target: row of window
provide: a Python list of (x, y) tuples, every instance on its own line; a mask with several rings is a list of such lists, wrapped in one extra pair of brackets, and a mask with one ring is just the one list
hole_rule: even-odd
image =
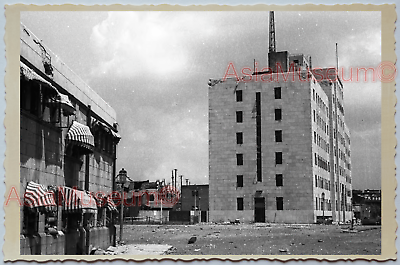
[(345, 137), (348, 144), (349, 146), (350, 144), (350, 138), (348, 134), (346, 133), (345, 132)]
[(315, 166), (317, 166), (323, 169), (328, 172), (330, 172), (330, 162), (328, 162), (323, 158), (316, 153), (314, 154)]
[(340, 112), (344, 115), (344, 109), (342, 105), (339, 100), (335, 101), (337, 102), (338, 108)]
[(315, 175), (315, 187), (321, 188), (329, 191), (331, 190), (330, 185), (330, 180), (326, 180), (326, 179), (319, 176)]
[(347, 174), (345, 177), (346, 178), (346, 182), (351, 184), (352, 183), (351, 176), (350, 178)]
[(32, 115), (41, 120), (55, 125), (59, 123), (63, 126), (65, 126), (60, 123), (62, 118), (60, 104), (57, 104), (54, 100), (54, 91), (48, 88), (37, 82), (31, 81), (27, 81), (21, 77), (20, 82), (20, 109)]
[(321, 210), (330, 211), (332, 210), (331, 203), (331, 202), (328, 198), (328, 200), (321, 198), (316, 197), (316, 210)]
[[(236, 135), (236, 142), (238, 145), (242, 145), (243, 143), (243, 132), (237, 132)], [(275, 142), (282, 142), (282, 130), (276, 130), (275, 133)]]
[(346, 156), (345, 152), (343, 152), (339, 147), (338, 152), (339, 159), (346, 163)]
[[(276, 174), (275, 178), (276, 186), (281, 187), (279, 186), (283, 186), (283, 175), (281, 174)], [(243, 175), (237, 175), (237, 179), (236, 186), (239, 187), (243, 187)]]
[[(339, 96), (341, 99), (342, 101), (344, 98), (343, 89), (340, 85), (338, 86), (339, 90), (337, 91)], [(332, 97), (334, 105), (335, 104), (340, 101), (339, 100), (337, 97), (335, 101), (335, 95), (333, 94)]]
[[(276, 210), (283, 210), (283, 197), (276, 197)], [(237, 210), (240, 211), (244, 210), (244, 198), (240, 197), (238, 198), (237, 199)]]
[[(282, 119), (282, 109), (275, 109), (274, 113), (275, 115), (275, 120), (277, 121), (281, 121)], [(243, 123), (243, 111), (236, 111), (236, 123)]]
[[(241, 153), (237, 154), (236, 155), (236, 162), (237, 166), (242, 166), (244, 163), (244, 155)], [(277, 165), (282, 164), (282, 152), (275, 152), (275, 164)]]
[(97, 151), (102, 152), (104, 152), (110, 155), (114, 155), (115, 153), (115, 139), (110, 133), (106, 132), (103, 130), (96, 130), (94, 134), (95, 143), (95, 147)]
[[(330, 200), (326, 200), (321, 198), (315, 197), (316, 199), (316, 210), (320, 210), (331, 211), (332, 209), (332, 205)], [(345, 211), (350, 211), (351, 209), (351, 205), (349, 204), (341, 204), (340, 206), (340, 210), (343, 211), (345, 207)], [(337, 209), (339, 209), (339, 204), (337, 200), (335, 200), (336, 208)]]
[(318, 133), (314, 131), (314, 143), (316, 144), (324, 150), (329, 154), (330, 152), (330, 147), (329, 143), (326, 142), (322, 137), (318, 135)]
[(345, 145), (345, 139), (338, 130), (337, 133), (338, 140), (344, 147)]
[[(346, 175), (345, 174), (345, 169), (341, 166), (338, 167), (339, 171), (338, 169), (339, 173), (339, 175), (342, 176)], [(338, 170), (335, 170), (335, 174), (337, 171)], [(337, 166), (336, 163), (335, 166)]]
[(337, 117), (337, 122), (339, 126), (343, 129), (344, 129), (344, 123), (340, 116), (338, 114), (337, 116), (336, 119)]
[[(282, 91), (281, 87), (274, 87), (274, 95), (275, 99), (281, 99), (282, 97)], [(236, 102), (242, 102), (243, 100), (243, 91), (241, 90), (236, 90)]]
[(326, 135), (329, 135), (329, 125), (327, 125), (327, 124), (323, 118), (317, 113), (315, 112), (317, 111), (313, 110), (313, 121), (316, 122), (319, 127), (324, 131)]
[(313, 89), (313, 99), (317, 104), (317, 106), (326, 114), (327, 118), (329, 114), (328, 108), (324, 102), (320, 97), (315, 91), (315, 89)]

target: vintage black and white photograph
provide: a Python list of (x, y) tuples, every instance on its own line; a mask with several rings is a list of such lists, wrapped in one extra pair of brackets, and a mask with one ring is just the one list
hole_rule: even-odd
[[(391, 83), (397, 74), (394, 63), (382, 60), (382, 13), (378, 11), (277, 11), (267, 9), (258, 11), (21, 11), (19, 27), (20, 162), (19, 213), (20, 255), (114, 255), (118, 256), (143, 255), (160, 257), (193, 255), (324, 256), (378, 256), (382, 254), (382, 218), (381, 199), (382, 161), (381, 134), (382, 83)], [(11, 190), (5, 201), (13, 196)]]

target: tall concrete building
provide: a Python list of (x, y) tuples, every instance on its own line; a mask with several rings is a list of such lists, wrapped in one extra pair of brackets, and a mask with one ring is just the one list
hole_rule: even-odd
[(269, 51), (269, 70), (242, 77), (210, 80), (209, 85), (209, 187), (210, 221), (231, 221), (237, 219), (247, 222), (313, 223), (331, 217), (335, 222), (351, 221), (351, 189), (350, 134), (345, 122), (345, 113), (343, 101), (343, 86), (332, 68), (310, 70), (310, 60), (302, 55), (290, 55), (287, 51), (281, 52)]

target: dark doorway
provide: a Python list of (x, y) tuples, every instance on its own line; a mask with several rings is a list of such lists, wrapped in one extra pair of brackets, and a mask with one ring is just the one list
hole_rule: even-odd
[(255, 206), (254, 211), (255, 209), (255, 222), (265, 222), (265, 198), (263, 197), (257, 197), (259, 198), (255, 198)]
[(201, 211), (201, 222), (207, 222), (207, 211)]

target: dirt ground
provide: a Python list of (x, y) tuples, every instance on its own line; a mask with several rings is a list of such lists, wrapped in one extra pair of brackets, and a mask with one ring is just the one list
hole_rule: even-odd
[[(198, 224), (194, 225), (124, 225), (124, 240), (126, 244), (167, 244), (175, 247), (167, 255), (381, 255), (381, 226), (355, 226), (355, 232), (349, 233), (349, 226), (327, 225), (299, 225), (255, 224), (231, 224), (227, 225), (217, 224)], [(196, 241), (191, 244), (187, 243), (191, 237), (196, 237)]]

